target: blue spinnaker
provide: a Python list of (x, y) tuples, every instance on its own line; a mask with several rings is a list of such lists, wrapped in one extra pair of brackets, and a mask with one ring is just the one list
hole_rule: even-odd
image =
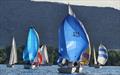
[(66, 59), (70, 61), (71, 62), (79, 61), (81, 55), (83, 51), (84, 51), (88, 48), (89, 44), (88, 40), (83, 28), (80, 23), (74, 16), (70, 15), (69, 15), (66, 17), (65, 18), (62, 24), (59, 29), (59, 53), (61, 57)]
[(38, 51), (39, 45), (39, 38), (38, 34), (34, 28), (35, 27), (31, 27), (30, 26), (27, 40), (24, 51), (23, 52), (23, 60), (26, 62), (30, 62), (31, 64), (34, 60)]

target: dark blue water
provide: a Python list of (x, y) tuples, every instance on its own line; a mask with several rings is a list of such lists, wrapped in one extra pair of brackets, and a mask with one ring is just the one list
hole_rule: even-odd
[[(34, 69), (24, 69), (24, 66), (22, 65), (15, 65), (15, 67), (13, 68), (7, 68), (6, 65), (0, 65), (0, 75), (73, 75), (73, 74), (62, 74), (58, 73), (57, 68), (59, 67), (55, 65), (51, 66), (42, 66), (38, 68)], [(92, 67), (85, 66), (83, 69), (83, 70), (82, 74), (77, 74), (78, 75), (120, 75), (120, 67), (118, 66), (106, 66), (102, 68), (98, 69), (96, 69)], [(74, 75), (77, 75), (75, 73)]]

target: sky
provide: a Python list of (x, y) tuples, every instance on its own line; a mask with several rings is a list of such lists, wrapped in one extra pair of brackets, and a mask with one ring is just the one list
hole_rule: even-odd
[(120, 10), (120, 0), (30, 0), (33, 1), (39, 2), (43, 1), (52, 2), (56, 2), (61, 3), (68, 4), (68, 3), (72, 5), (76, 5), (89, 6), (103, 7), (110, 7)]

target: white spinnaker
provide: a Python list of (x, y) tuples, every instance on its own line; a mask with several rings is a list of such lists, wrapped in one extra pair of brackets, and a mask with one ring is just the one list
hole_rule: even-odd
[(46, 45), (42, 45), (41, 49), (41, 53), (43, 58), (42, 64), (50, 63), (49, 62), (49, 61), (47, 49)]
[(14, 37), (13, 36), (12, 45), (10, 57), (9, 64), (11, 65), (17, 63), (17, 54), (16, 49), (16, 45)]
[(32, 0), (30, 1), (41, 2), (55, 2), (59, 3), (68, 4), (68, 3), (72, 5), (85, 6), (99, 7), (109, 7), (114, 8), (120, 10), (120, 0)]

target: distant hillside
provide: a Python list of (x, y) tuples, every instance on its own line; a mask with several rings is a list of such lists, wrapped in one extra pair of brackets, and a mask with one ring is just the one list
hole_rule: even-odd
[[(30, 25), (34, 25), (35, 26), (37, 31), (39, 34), (40, 38), (40, 42), (43, 43), (50, 45), (48, 46), (58, 47), (58, 29), (62, 21), (67, 14), (67, 5), (54, 3), (42, 2), (31, 2), (28, 0), (15, 1), (15, 0), (10, 1), (6, 0), (7, 1), (1, 0), (0, 3), (0, 47), (5, 47), (10, 45), (11, 44), (12, 36), (14, 35), (16, 39), (16, 42), (18, 46), (26, 44), (25, 43), (25, 42), (27, 35), (28, 28)], [(113, 48), (115, 49), (120, 48), (120, 11), (116, 10), (112, 8), (102, 8), (94, 7), (76, 6), (72, 6), (72, 8), (76, 15), (78, 19), (80, 19), (83, 23), (90, 37), (92, 43), (93, 43), (97, 48), (100, 42), (101, 42), (109, 48)]]

